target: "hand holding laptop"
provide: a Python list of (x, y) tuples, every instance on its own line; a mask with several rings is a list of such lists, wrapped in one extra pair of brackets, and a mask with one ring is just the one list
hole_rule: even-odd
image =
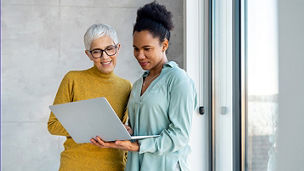
[(98, 135), (95, 139), (93, 137), (91, 140), (92, 144), (93, 144), (101, 148), (112, 148), (119, 149), (127, 151), (139, 151), (139, 145), (137, 141), (133, 142), (132, 142), (128, 140), (123, 141), (119, 140), (114, 142), (106, 142), (102, 140)]
[[(139, 151), (139, 146), (137, 142), (133, 142), (133, 143), (127, 140), (128, 141), (118, 141), (120, 140), (113, 142), (106, 142), (102, 140), (99, 136), (95, 136), (97, 137), (90, 139), (91, 143), (101, 148), (114, 148), (129, 151)], [(124, 125), (126, 129), (129, 133), (131, 135), (133, 135), (133, 131), (132, 128), (127, 125)]]

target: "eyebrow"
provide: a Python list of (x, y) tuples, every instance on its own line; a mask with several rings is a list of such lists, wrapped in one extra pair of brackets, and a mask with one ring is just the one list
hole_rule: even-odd
[(115, 44), (113, 45), (109, 45), (104, 48), (105, 49), (97, 48), (91, 49), (91, 51), (96, 50), (104, 50), (109, 47), (111, 46), (115, 46)]
[[(141, 47), (142, 48), (153, 47), (149, 45), (143, 45), (145, 46)], [(134, 45), (133, 46), (135, 48), (139, 48)]]

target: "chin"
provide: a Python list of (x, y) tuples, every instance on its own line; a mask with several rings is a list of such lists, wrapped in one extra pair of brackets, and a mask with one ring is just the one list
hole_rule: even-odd
[(107, 74), (111, 73), (112, 72), (114, 71), (112, 70), (103, 70), (100, 72)]
[(138, 61), (139, 64), (143, 70), (151, 70), (153, 68), (150, 62), (146, 62), (148, 63), (146, 65), (142, 65), (141, 62)]
[(144, 70), (150, 70), (150, 68), (146, 67), (140, 67)]
[(140, 65), (143, 70), (150, 70), (152, 68), (147, 65), (145, 66)]
[(101, 65), (97, 66), (97, 67), (100, 72), (107, 74), (108, 73), (109, 73), (113, 72), (114, 68), (114, 66), (113, 65), (109, 66), (104, 66)]

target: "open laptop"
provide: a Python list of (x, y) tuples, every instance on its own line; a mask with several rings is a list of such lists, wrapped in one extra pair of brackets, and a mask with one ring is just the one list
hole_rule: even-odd
[(115, 112), (105, 97), (98, 98), (62, 104), (48, 106), (51, 110), (76, 143), (90, 143), (90, 139), (99, 136), (105, 141), (126, 140), (131, 140), (149, 138), (157, 137), (160, 135), (136, 136), (131, 136)]

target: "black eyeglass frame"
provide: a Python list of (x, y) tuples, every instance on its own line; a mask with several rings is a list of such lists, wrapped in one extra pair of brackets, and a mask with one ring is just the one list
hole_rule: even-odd
[[(88, 50), (89, 53), (90, 51), (90, 53), (94, 59), (102, 58), (103, 54), (105, 53), (109, 56), (115, 56), (113, 55), (117, 54), (117, 52), (118, 44), (114, 44), (114, 45), (111, 45), (105, 48), (105, 49), (101, 49), (97, 48), (99, 49)], [(110, 55), (108, 54), (106, 50), (107, 48), (111, 47), (112, 46), (115, 48), (115, 53)], [(100, 50), (101, 52), (101, 53), (100, 57), (94, 57), (92, 53), (92, 52), (96, 50)]]

